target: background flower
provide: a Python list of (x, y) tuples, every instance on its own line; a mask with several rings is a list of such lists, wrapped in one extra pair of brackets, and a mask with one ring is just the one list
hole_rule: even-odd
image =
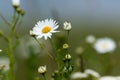
[(116, 46), (116, 44), (112, 39), (108, 38), (102, 38), (98, 39), (94, 45), (95, 50), (99, 53), (105, 53), (110, 52), (115, 50)]

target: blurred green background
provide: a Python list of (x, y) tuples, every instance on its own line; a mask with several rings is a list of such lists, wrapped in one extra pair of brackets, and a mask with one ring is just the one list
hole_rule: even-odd
[[(71, 22), (72, 26), (72, 30), (70, 34), (70, 38), (69, 40), (71, 48), (71, 53), (73, 58), (72, 61), (75, 66), (75, 71), (79, 70), (79, 66), (77, 66), (76, 61), (75, 49), (79, 46), (83, 46), (84, 50), (83, 56), (85, 61), (85, 67), (88, 68), (93, 69), (97, 71), (102, 75), (120, 75), (120, 63), (119, 58), (120, 60), (119, 39), (120, 35), (119, 31), (120, 27), (120, 1), (118, 0), (21, 0), (21, 2), (20, 7), (25, 10), (26, 13), (20, 26), (17, 26), (16, 30), (20, 36), (20, 42), (21, 42), (17, 49), (15, 50), (16, 60), (16, 70), (17, 80), (33, 80), (34, 77), (38, 76), (37, 71), (38, 66), (41, 65), (47, 65), (48, 67), (48, 74), (47, 72), (48, 77), (50, 77), (49, 73), (53, 72), (56, 67), (54, 62), (45, 54), (44, 53), (46, 52), (39, 49), (39, 45), (36, 43), (34, 39), (29, 36), (29, 32), (36, 23), (37, 21), (46, 19), (47, 18), (52, 18), (58, 21), (61, 28), (63, 27), (63, 22), (67, 20)], [(85, 41), (86, 36), (91, 35), (91, 34), (96, 36), (96, 38), (105, 37), (109, 37), (115, 40), (117, 45), (117, 48), (113, 53), (101, 55), (102, 54), (97, 54), (97, 52), (88, 44)], [(13, 13), (13, 9), (12, 5), (11, 0), (1, 0), (0, 5), (0, 12), (6, 19), (11, 20)], [(7, 33), (8, 29), (6, 25), (0, 17), (0, 29), (3, 30)], [(63, 46), (61, 44), (64, 43), (64, 33), (60, 35), (59, 34), (60, 41), (59, 41), (61, 46)], [(2, 49), (6, 48), (2, 45), (6, 45), (3, 40), (2, 41), (0, 37), (0, 48)], [(47, 40), (46, 44), (50, 43)], [(49, 50), (50, 46), (48, 46)]]

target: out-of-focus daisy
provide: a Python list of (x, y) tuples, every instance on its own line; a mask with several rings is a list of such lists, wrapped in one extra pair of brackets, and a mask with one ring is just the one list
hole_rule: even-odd
[(2, 52), (2, 49), (0, 49), (0, 52)]
[(52, 19), (46, 19), (43, 21), (38, 21), (36, 25), (35, 23), (35, 27), (33, 29), (32, 34), (36, 35), (37, 38), (41, 38), (44, 37), (46, 41), (49, 37), (50, 39), (52, 35), (52, 33), (60, 32), (55, 30), (59, 27), (57, 23), (57, 22)]
[(100, 77), (100, 74), (99, 73), (95, 71), (90, 69), (86, 69), (85, 72), (87, 74), (95, 77), (98, 78)]
[(85, 78), (89, 77), (88, 76), (86, 73), (76, 72), (74, 73), (72, 73), (71, 76), (71, 80), (75, 80)]
[(94, 43), (96, 39), (95, 36), (91, 35), (88, 35), (86, 38), (86, 42), (89, 43)]
[(83, 47), (77, 47), (75, 50), (75, 52), (79, 55), (81, 55), (84, 51)]
[(6, 57), (0, 57), (0, 69), (1, 69), (5, 71), (9, 70), (10, 66), (9, 68), (9, 63), (10, 63), (8, 58)]
[(112, 76), (104, 76), (99, 79), (100, 80), (120, 80)]
[(102, 38), (98, 39), (94, 45), (94, 49), (95, 48), (97, 52), (105, 54), (103, 53), (105, 53), (114, 51), (116, 47), (116, 44), (112, 39), (108, 38)]

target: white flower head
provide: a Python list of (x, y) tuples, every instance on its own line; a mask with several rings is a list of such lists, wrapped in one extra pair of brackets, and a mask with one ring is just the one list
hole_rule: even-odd
[(60, 32), (55, 30), (59, 27), (57, 24), (57, 22), (52, 19), (46, 19), (43, 21), (38, 21), (34, 28), (33, 29), (32, 34), (36, 35), (38, 39), (39, 38), (40, 38), (44, 37), (46, 41), (49, 37), (50, 39), (52, 35), (52, 33)]
[(41, 66), (38, 68), (38, 72), (41, 74), (43, 74), (47, 71), (46, 66)]
[(99, 79), (100, 80), (120, 80), (112, 76), (104, 76)]
[(0, 69), (4, 69), (2, 70), (6, 71), (10, 69), (9, 63), (10, 63), (8, 58), (6, 57), (0, 57)]
[(69, 31), (70, 29), (71, 31), (72, 26), (71, 28), (71, 23), (68, 21), (67, 21), (63, 23), (64, 27), (64, 29)]
[(86, 38), (86, 42), (89, 43), (94, 43), (96, 39), (95, 36), (91, 35), (88, 35)]
[(99, 39), (98, 39), (94, 45), (94, 49), (95, 48), (97, 52), (104, 54), (105, 53), (114, 51), (116, 47), (116, 44), (112, 39), (108, 38), (101, 38)]
[(20, 0), (12, 0), (12, 5), (16, 7), (18, 7), (20, 4)]
[(86, 69), (85, 72), (86, 74), (91, 75), (97, 78), (101, 77), (100, 76), (100, 74), (99, 73), (95, 71), (90, 69)]
[(87, 78), (89, 76), (85, 73), (77, 72), (71, 74), (71, 79), (74, 80), (83, 78)]

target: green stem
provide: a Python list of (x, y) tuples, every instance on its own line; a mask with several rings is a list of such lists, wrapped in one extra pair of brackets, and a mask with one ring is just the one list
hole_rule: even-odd
[(12, 27), (12, 30), (14, 30), (19, 20), (20, 16), (20, 15), (19, 13)]
[(47, 80), (45, 74), (43, 74), (43, 76), (44, 80)]
[(84, 65), (83, 56), (81, 55), (79, 55), (80, 61), (80, 68), (81, 72), (84, 72)]
[(0, 16), (7, 25), (10, 26), (10, 24), (2, 14), (0, 14)]
[(36, 40), (40, 47), (40, 48), (44, 49), (44, 48), (43, 44), (39, 41), (38, 40), (35, 36), (33, 38)]
[(56, 47), (51, 39), (49, 39), (50, 43), (52, 47), (55, 52), (56, 57), (54, 57), (54, 59), (57, 65), (58, 71), (60, 70), (60, 65), (58, 59), (59, 61), (58, 57), (59, 59), (59, 56), (57, 52)]
[(11, 40), (9, 38), (8, 48), (9, 46), (8, 51), (8, 55), (10, 62), (10, 69), (9, 76), (10, 80), (15, 80), (15, 78), (14, 74), (15, 76), (14, 71), (14, 66), (15, 60), (14, 59), (13, 48)]
[(66, 41), (68, 44), (69, 38), (70, 31), (67, 31), (67, 36)]

